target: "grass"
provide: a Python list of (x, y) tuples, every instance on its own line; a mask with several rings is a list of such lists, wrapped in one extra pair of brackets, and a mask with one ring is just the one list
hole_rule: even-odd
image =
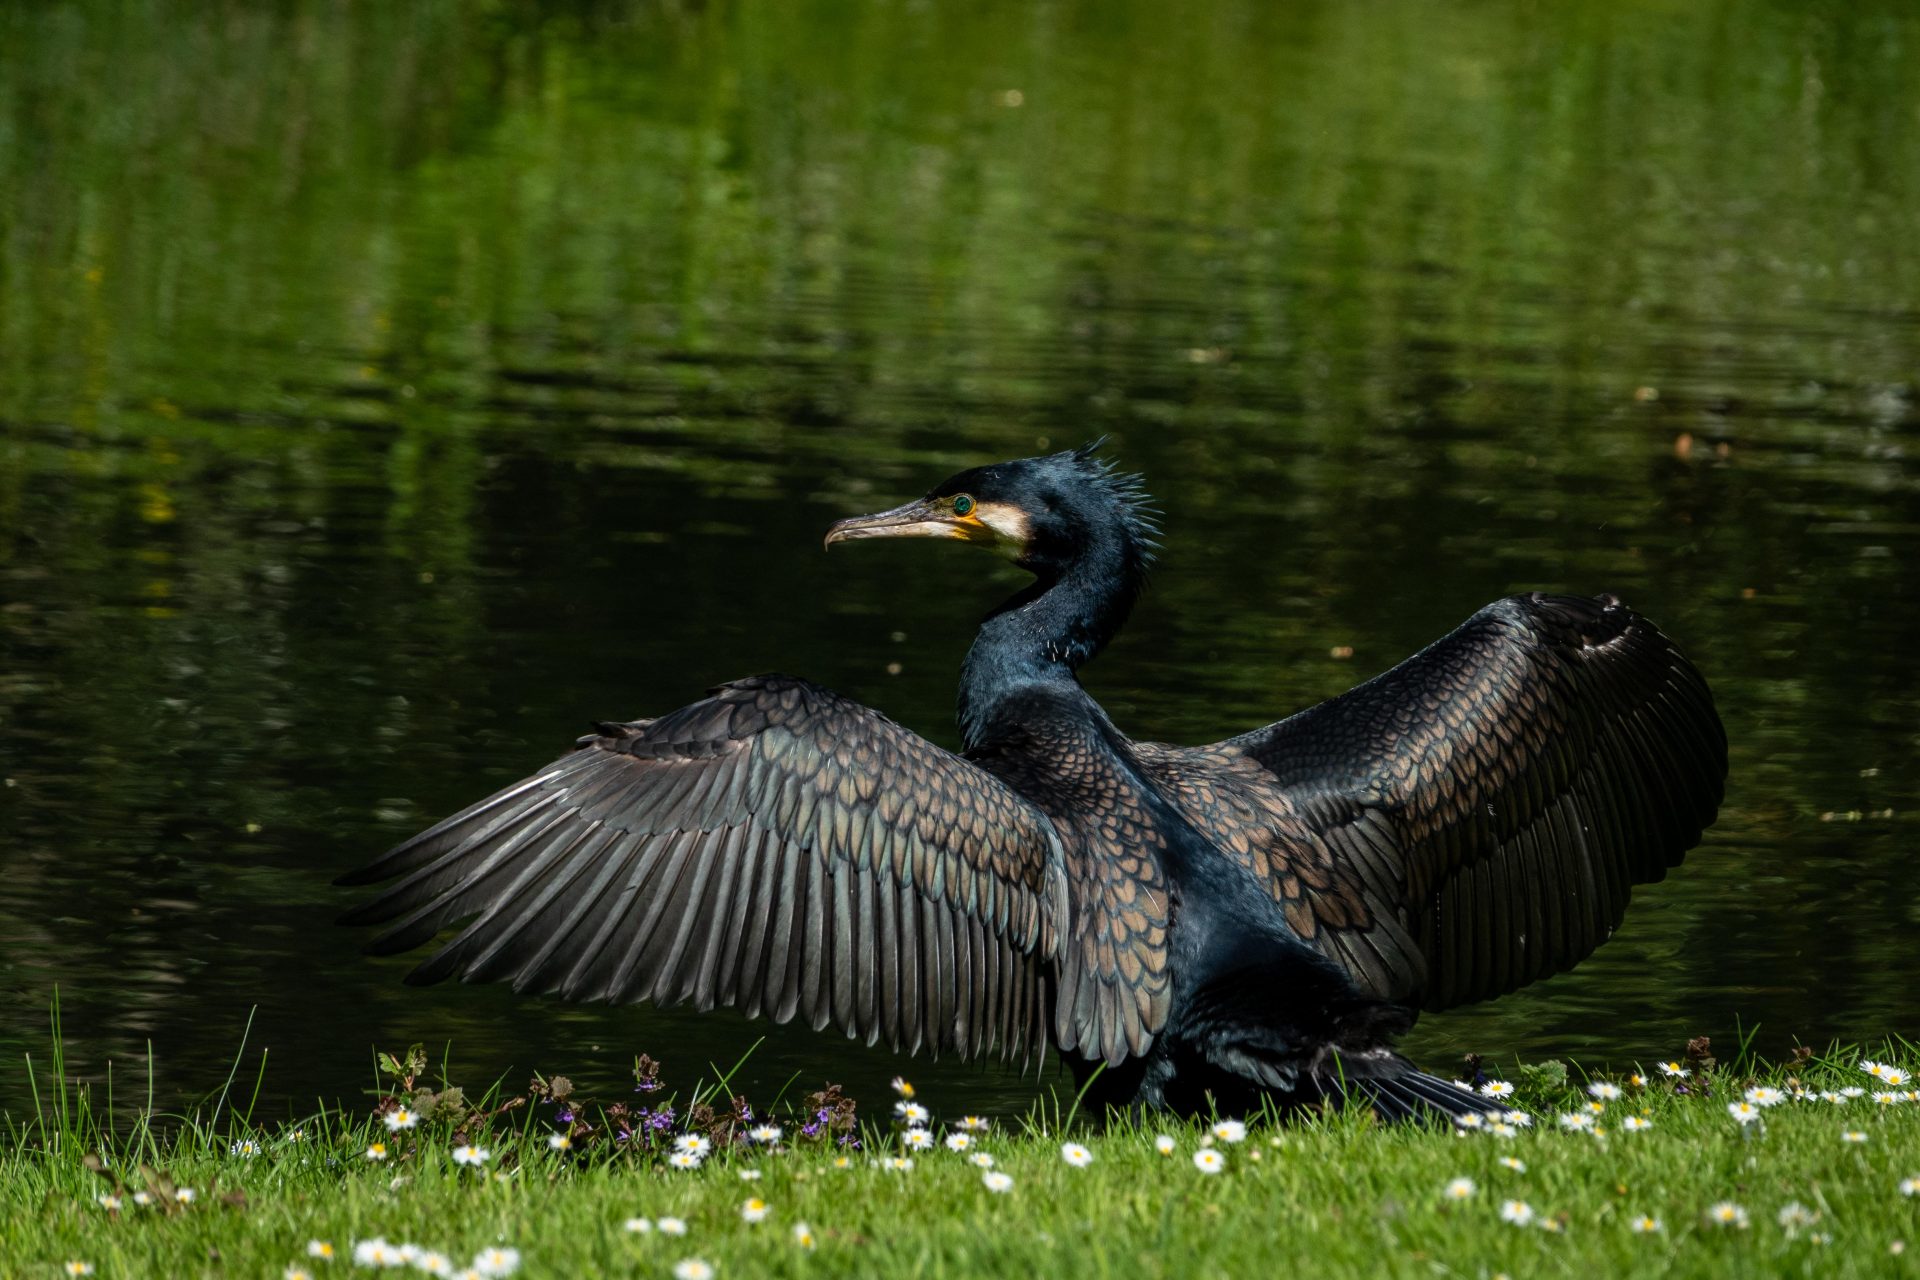
[[(1605, 1134), (1561, 1129), (1556, 1117), (1595, 1101), (1557, 1064), (1513, 1069), (1516, 1105), (1536, 1118), (1513, 1135), (1374, 1125), (1367, 1116), (1339, 1115), (1283, 1125), (1256, 1118), (1241, 1141), (1217, 1138), (1202, 1124), (1075, 1117), (1070, 1099), (1051, 1101), (979, 1139), (1012, 1189), (996, 1194), (963, 1152), (916, 1151), (910, 1171), (887, 1167), (902, 1145), (890, 1098), (860, 1114), (834, 1091), (776, 1103), (784, 1140), (770, 1149), (744, 1136), (758, 1122), (718, 1077), (679, 1097), (658, 1086), (605, 1105), (574, 1097), (564, 1078), (540, 1079), (512, 1098), (496, 1088), (474, 1098), (427, 1076), (424, 1054), (381, 1056), (382, 1094), (365, 1112), (325, 1111), (297, 1124), (255, 1125), (248, 1117), (257, 1084), (232, 1075), (201, 1113), (166, 1117), (138, 1107), (119, 1123), (54, 1062), (32, 1068), (35, 1114), (13, 1119), (0, 1162), (0, 1276), (58, 1276), (85, 1262), (100, 1276), (359, 1275), (354, 1245), (377, 1237), (446, 1254), (456, 1275), (490, 1246), (518, 1250), (520, 1276), (671, 1275), (676, 1264), (699, 1258), (719, 1277), (860, 1275), (1253, 1276), (1295, 1267), (1320, 1276), (1899, 1274), (1912, 1267), (1905, 1244), (1920, 1225), (1920, 1197), (1901, 1188), (1920, 1173), (1920, 1096), (1891, 1104), (1789, 1097), (1743, 1126), (1727, 1110), (1751, 1088), (1885, 1091), (1849, 1048), (1779, 1064), (1695, 1065), (1685, 1082), (1651, 1071), (1645, 1085), (1624, 1077), (1596, 1120)], [(715, 1145), (699, 1168), (683, 1172), (664, 1163), (673, 1137), (692, 1129)], [(1740, 1205), (1748, 1226), (1715, 1225), (1707, 1211), (1719, 1201)], [(1063, 1159), (1062, 1141), (1083, 1142), (1093, 1161), (1083, 1169)], [(941, 1136), (960, 1118), (919, 1099)], [(1528, 1205), (1533, 1221), (1517, 1226), (1500, 1213), (1506, 1200)], [(1193, 1157), (1217, 1151), (1224, 1171), (1205, 1175)], [(1872, 1056), (1907, 1062), (1910, 1048), (1880, 1045)], [(479, 1166), (454, 1158), (469, 1143), (488, 1152)], [(310, 1241), (330, 1243), (333, 1261), (309, 1258)], [(765, 1221), (744, 1220), (748, 1200), (765, 1202)], [(654, 1066), (642, 1059), (635, 1078), (657, 1086)], [(684, 1236), (663, 1234), (658, 1222), (684, 1219)], [(1662, 1228), (1637, 1234), (1630, 1224), (1645, 1214)], [(625, 1227), (636, 1216), (657, 1225), (643, 1234)], [(388, 1128), (403, 1104), (412, 1127)]]

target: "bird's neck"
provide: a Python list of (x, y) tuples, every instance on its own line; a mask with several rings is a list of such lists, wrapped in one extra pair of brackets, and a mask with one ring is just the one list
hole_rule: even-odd
[(958, 718), (968, 748), (979, 746), (1016, 716), (1019, 698), (1044, 685), (1078, 686), (1074, 672), (1103, 649), (1126, 620), (1144, 582), (1145, 558), (1122, 536), (1095, 542), (1057, 573), (1042, 573), (1034, 583), (1002, 604), (983, 623), (963, 665)]

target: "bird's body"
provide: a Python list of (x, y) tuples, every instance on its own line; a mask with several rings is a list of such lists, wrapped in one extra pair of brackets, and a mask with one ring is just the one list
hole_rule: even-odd
[(393, 922), (374, 949), (404, 951), (464, 918), (472, 923), (415, 972), (415, 981), (500, 979), (567, 998), (735, 1006), (912, 1050), (1023, 1056), (1053, 1045), (1102, 1102), (1193, 1110), (1306, 1105), (1358, 1094), (1389, 1117), (1465, 1108), (1463, 1095), (1413, 1070), (1390, 1046), (1419, 1011), (1490, 997), (1571, 966), (1618, 924), (1632, 884), (1661, 878), (1713, 819), (1725, 770), (1725, 740), (1704, 682), (1658, 630), (1611, 598), (1517, 596), (1493, 604), (1420, 655), (1336, 699), (1240, 737), (1193, 749), (1128, 740), (1074, 674), (1118, 631), (1143, 584), (1152, 535), (1137, 488), (1082, 451), (962, 472), (916, 504), (838, 525), (828, 539), (934, 535), (996, 545), (1037, 579), (985, 620), (961, 674), (962, 754), (947, 753), (867, 708), (802, 679), (751, 677), (657, 720), (603, 726), (571, 755), (400, 846), (353, 881), (403, 878), (351, 919)]

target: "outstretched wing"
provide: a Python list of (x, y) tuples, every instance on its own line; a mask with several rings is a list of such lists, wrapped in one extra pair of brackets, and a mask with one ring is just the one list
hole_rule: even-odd
[(1570, 967), (1603, 943), (1622, 918), (1632, 885), (1662, 879), (1713, 821), (1723, 793), (1727, 742), (1706, 684), (1655, 626), (1614, 599), (1532, 595), (1499, 600), (1417, 656), (1336, 698), (1255, 732), (1192, 752), (1166, 751), (1164, 765), (1186, 810), (1267, 883), (1296, 929), (1382, 998), (1437, 1010), (1501, 994)]
[(408, 950), (465, 918), (467, 927), (408, 976), (410, 982), (509, 980), (518, 988), (572, 999), (730, 1005), (783, 1022), (796, 1016), (900, 1049), (1020, 1055), (1044, 1035), (1043, 976), (1056, 947), (1066, 899), (1060, 855), (1047, 820), (1002, 782), (865, 707), (805, 681), (769, 675), (722, 686), (709, 698), (652, 721), (605, 726), (570, 755), (406, 842), (342, 884), (401, 879), (343, 923), (391, 923), (369, 948), (379, 954)]

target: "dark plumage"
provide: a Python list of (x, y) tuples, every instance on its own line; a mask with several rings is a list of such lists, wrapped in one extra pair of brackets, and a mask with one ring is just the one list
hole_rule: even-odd
[(1339, 697), (1247, 735), (1196, 748), (1129, 741), (1079, 685), (1074, 672), (1112, 639), (1142, 587), (1156, 529), (1138, 486), (1083, 450), (971, 469), (900, 509), (836, 524), (827, 540), (933, 535), (992, 545), (1036, 577), (985, 620), (964, 667), (959, 704), (965, 751), (955, 756), (821, 686), (781, 675), (746, 678), (659, 719), (606, 725), (553, 765), (406, 842), (344, 883), (399, 880), (347, 920), (388, 925), (370, 949), (402, 952), (466, 922), (409, 980), (498, 980), (569, 999), (729, 1005), (906, 1049), (1023, 1056), (1052, 1044), (1102, 1101), (1198, 1111), (1361, 1097), (1390, 1118), (1471, 1109), (1467, 1096), (1415, 1070), (1390, 1047), (1418, 1012), (1493, 997), (1578, 963), (1620, 923), (1633, 884), (1661, 879), (1714, 819), (1726, 769), (1725, 737), (1704, 681), (1659, 630), (1611, 597), (1516, 596), (1492, 604), (1422, 653)]

